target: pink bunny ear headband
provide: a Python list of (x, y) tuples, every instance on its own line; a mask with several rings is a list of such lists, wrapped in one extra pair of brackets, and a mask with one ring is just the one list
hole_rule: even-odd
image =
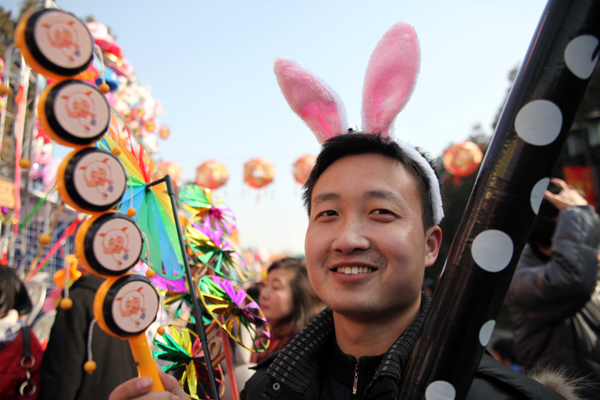
[[(403, 22), (399, 22), (386, 32), (375, 48), (368, 65), (363, 90), (362, 116), (364, 133), (379, 134), (385, 137), (392, 137), (394, 120), (409, 99), (416, 82), (420, 61), (420, 51), (417, 36), (412, 26)], [(275, 61), (274, 69), (278, 83), (290, 107), (307, 125), (312, 130), (321, 145), (330, 138), (346, 133), (347, 124), (345, 108), (340, 98), (326, 83), (293, 60), (280, 58)], [(421, 167), (429, 180), (433, 214), (434, 225), (438, 225), (444, 216), (439, 181), (429, 162), (411, 145), (401, 140), (395, 140), (407, 155)]]

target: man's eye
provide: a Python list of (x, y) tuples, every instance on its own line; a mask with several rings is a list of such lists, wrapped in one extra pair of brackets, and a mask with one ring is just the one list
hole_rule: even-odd
[(336, 214), (338, 213), (332, 210), (322, 211), (318, 216), (320, 217), (321, 216), (330, 217), (338, 215)]
[(390, 211), (385, 209), (377, 209), (372, 211), (373, 214), (381, 214), (379, 215), (388, 214), (394, 214)]

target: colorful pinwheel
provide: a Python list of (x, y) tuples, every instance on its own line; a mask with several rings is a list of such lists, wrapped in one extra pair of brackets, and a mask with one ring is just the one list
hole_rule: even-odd
[[(204, 353), (200, 341), (195, 333), (186, 328), (170, 325), (163, 336), (157, 335), (153, 341), (153, 349), (152, 353), (154, 358), (168, 362), (170, 363), (162, 367), (163, 371), (167, 372), (171, 372), (181, 368), (185, 368), (179, 382), (184, 391), (193, 399), (208, 399), (212, 393), (208, 377), (208, 373), (204, 359)], [(220, 367), (214, 368), (216, 378), (216, 382), (220, 387), (221, 396), (225, 390), (223, 373)]]
[(191, 184), (183, 187), (179, 193), (179, 199), (184, 209), (191, 215), (194, 220), (201, 222), (205, 219), (209, 219), (212, 227), (216, 228), (218, 223), (223, 231), (230, 235), (236, 230), (236, 219), (231, 209), (225, 206), (223, 200), (214, 201), (211, 189), (201, 187), (197, 185)]
[[(228, 333), (231, 338), (247, 349), (253, 352), (261, 352), (267, 349), (270, 339), (270, 333), (266, 324), (266, 320), (258, 304), (242, 289), (236, 288), (229, 280), (223, 280), (216, 276), (205, 276), (199, 281), (200, 295), (206, 309), (217, 323)], [(263, 329), (262, 334), (258, 335), (259, 329)]]
[(207, 217), (202, 225), (193, 223), (188, 225), (185, 229), (184, 235), (189, 248), (195, 257), (217, 274), (226, 279), (231, 279), (240, 282), (244, 282), (248, 279), (246, 269), (246, 265), (240, 254), (233, 249), (228, 242), (223, 239), (223, 233), (218, 223), (213, 230), (210, 221)]
[(146, 238), (145, 248), (142, 253), (142, 259), (158, 274), (168, 279), (176, 280), (183, 276), (182, 266), (183, 260), (169, 196), (166, 192), (166, 187), (165, 183), (151, 186), (151, 177), (157, 168), (141, 144), (135, 143), (140, 148), (136, 155), (132, 134), (127, 127), (129, 148), (116, 131), (118, 123), (113, 113), (111, 121), (110, 134), (103, 137), (96, 145), (111, 151), (117, 155), (123, 164), (130, 178), (129, 187), (118, 206), (124, 209), (133, 207), (137, 212), (134, 218)]
[[(189, 293), (188, 286), (184, 278), (175, 281), (166, 279), (156, 274), (151, 280), (161, 297), (163, 307), (172, 315), (188, 323), (196, 324), (194, 316), (191, 312), (193, 306), (191, 294)], [(203, 322), (206, 326), (211, 323), (211, 319), (203, 315)], [(190, 312), (189, 317), (183, 317), (184, 305)]]

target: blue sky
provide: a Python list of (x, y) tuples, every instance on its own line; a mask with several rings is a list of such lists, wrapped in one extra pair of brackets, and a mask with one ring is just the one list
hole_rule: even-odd
[[(464, 140), (474, 124), (480, 123), (487, 132), (507, 89), (507, 74), (524, 56), (545, 5), (542, 0), (461, 1), (337, 0), (221, 1), (66, 1), (57, 1), (58, 6), (80, 17), (91, 15), (111, 28), (142, 84), (151, 86), (153, 97), (162, 102), (165, 112), (159, 121), (171, 127), (171, 138), (159, 142), (161, 151), (157, 158), (178, 162), (184, 169), (184, 178), (192, 179), (197, 165), (210, 158), (224, 162), (230, 172), (230, 179), (225, 188), (216, 191), (237, 214), (242, 245), (260, 247), (279, 252), (302, 253), (307, 219), (300, 200), (300, 187), (292, 180), (291, 167), (296, 159), (306, 153), (317, 154), (319, 147), (313, 135), (289, 108), (278, 88), (272, 69), (274, 60), (280, 56), (293, 57), (325, 80), (345, 101), (350, 125), (360, 127), (360, 105), (363, 79), (370, 54), (385, 31), (397, 21), (405, 21), (415, 26), (421, 45), (421, 72), (411, 99), (396, 121), (396, 135), (413, 144), (422, 147), (437, 157), (450, 143)], [(265, 157), (276, 164), (277, 174), (271, 188), (259, 196), (242, 183), (243, 164), (253, 157)], [(19, 1), (3, 0), (4, 8), (16, 10)]]

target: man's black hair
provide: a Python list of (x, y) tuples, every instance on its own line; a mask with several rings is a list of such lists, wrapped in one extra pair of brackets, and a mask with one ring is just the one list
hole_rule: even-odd
[[(379, 154), (398, 161), (413, 175), (417, 182), (423, 208), (423, 225), (425, 230), (433, 225), (433, 207), (431, 199), (430, 181), (422, 167), (408, 156), (404, 150), (393, 140), (376, 135), (358, 132), (340, 135), (327, 140), (318, 156), (314, 167), (303, 189), (303, 201), (310, 218), (311, 208), (311, 199), (314, 186), (323, 172), (336, 161), (346, 156), (366, 154)], [(425, 160), (435, 169), (432, 162), (424, 155)]]

